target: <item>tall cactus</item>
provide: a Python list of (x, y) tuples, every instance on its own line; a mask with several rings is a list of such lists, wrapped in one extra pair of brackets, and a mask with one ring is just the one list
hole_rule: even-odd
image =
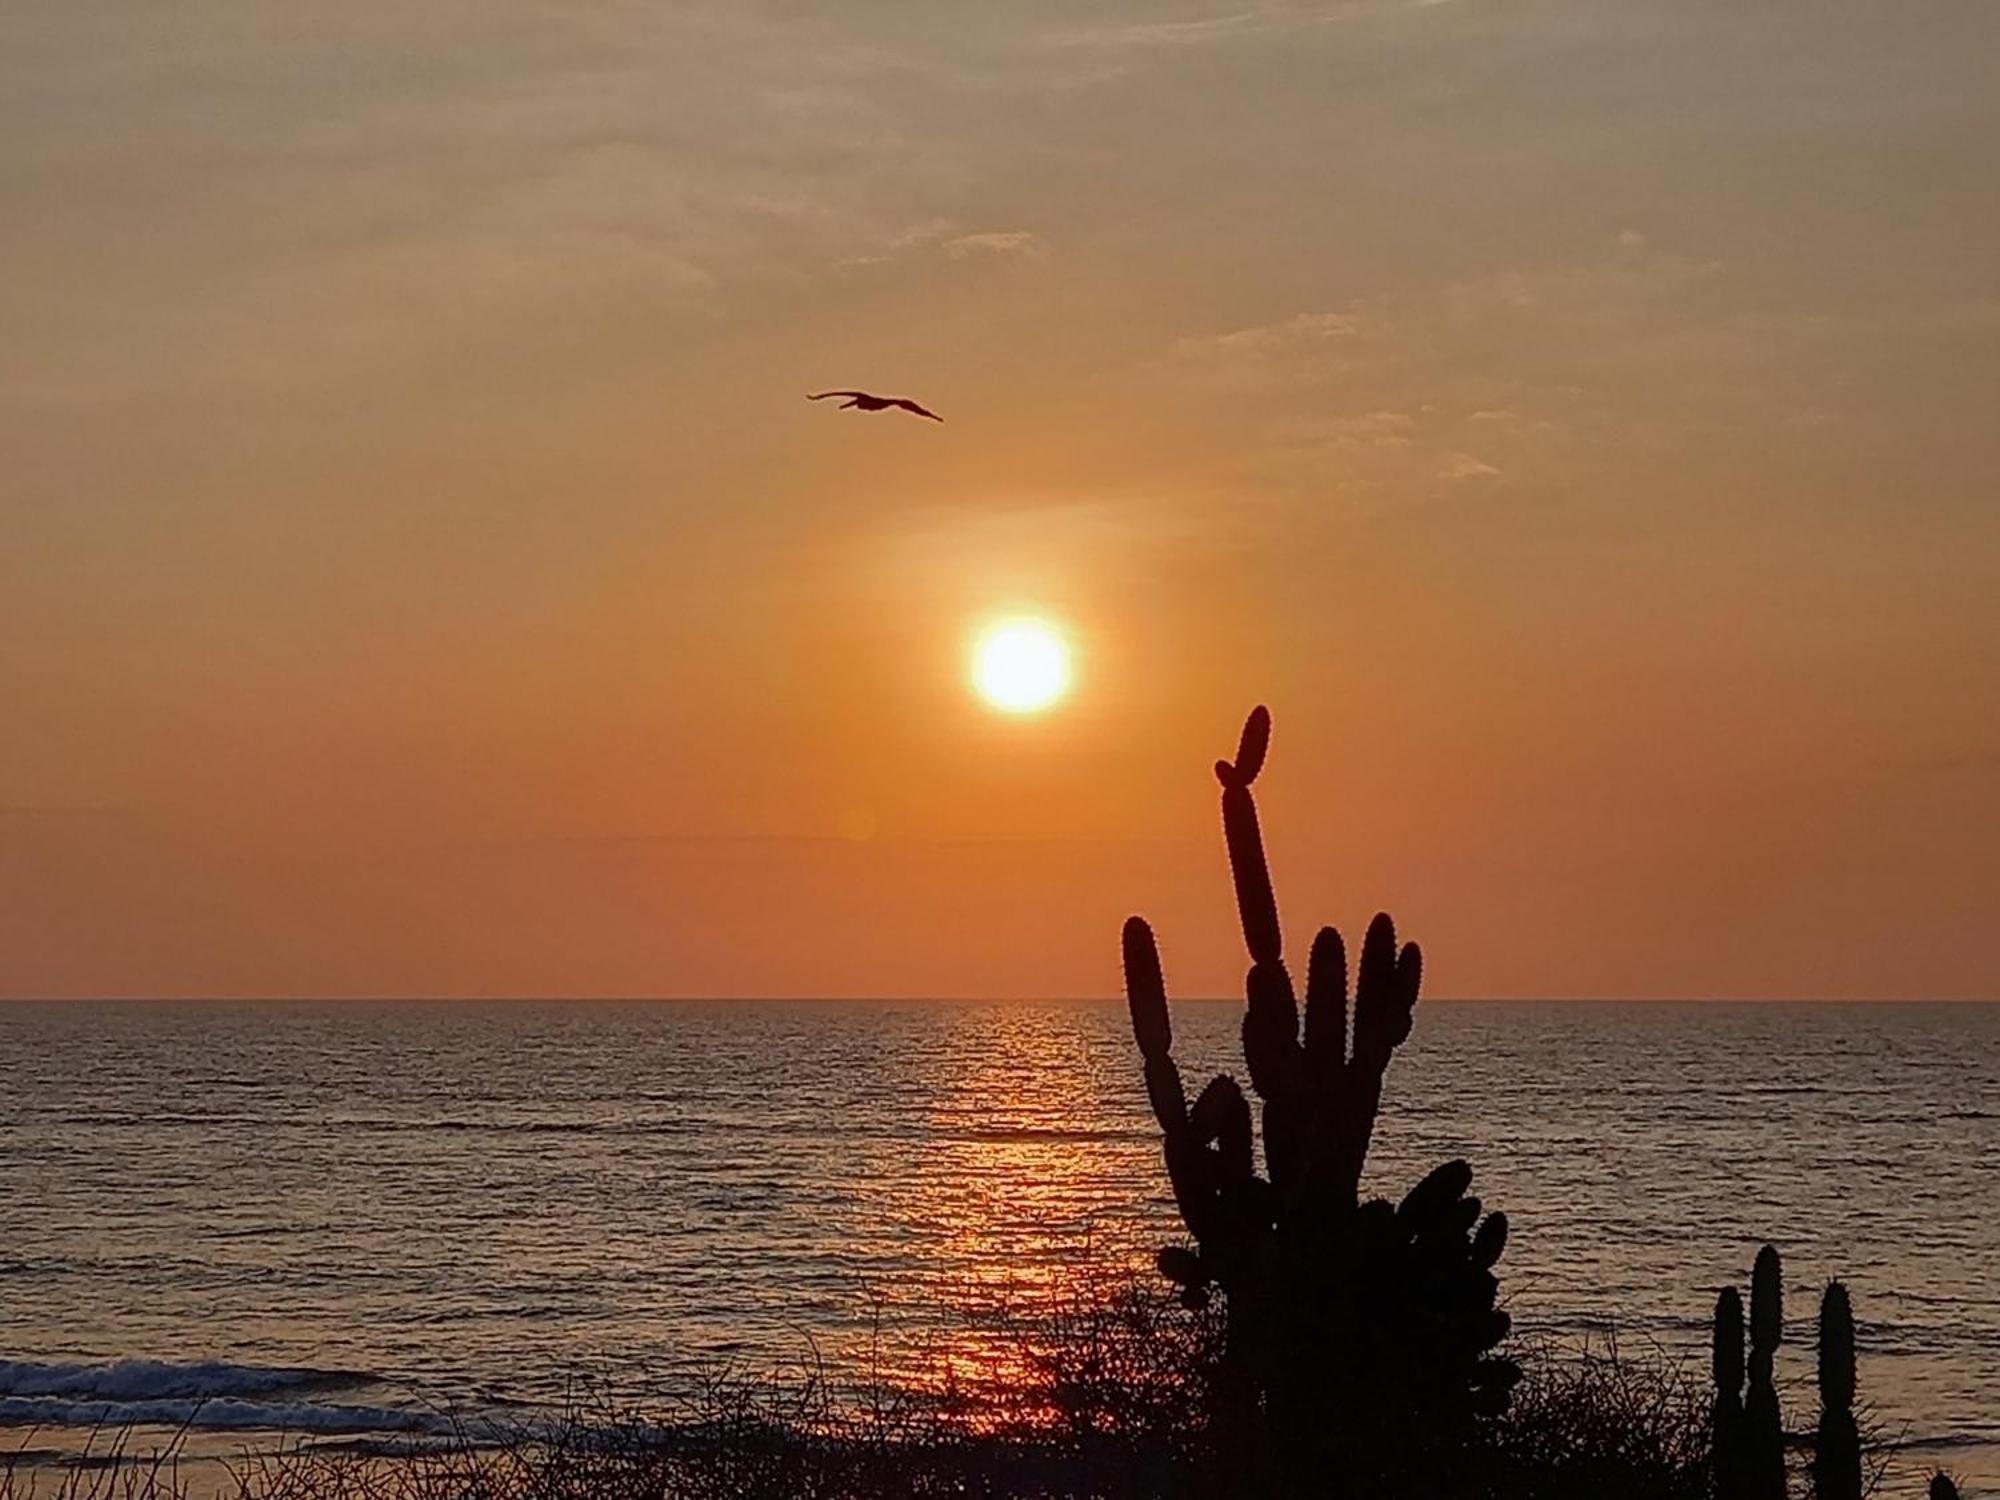
[(1768, 1244), (1760, 1249), (1754, 1264), (1750, 1310), (1747, 1400), (1745, 1395), (1744, 1324), (1742, 1300), (1734, 1287), (1725, 1287), (1718, 1295), (1714, 1323), (1713, 1364), (1715, 1391), (1712, 1456), (1716, 1496), (1721, 1500), (1782, 1500), (1786, 1492), (1784, 1437), (1774, 1381), (1775, 1353), (1782, 1336), (1782, 1272), (1777, 1251)]
[(1436, 1169), (1395, 1207), (1382, 1200), (1361, 1205), (1358, 1188), (1389, 1060), (1411, 1031), (1421, 976), (1421, 954), (1413, 942), (1398, 949), (1393, 921), (1378, 914), (1364, 939), (1355, 981), (1350, 1045), (1346, 948), (1335, 928), (1321, 928), (1311, 948), (1302, 1028), (1251, 789), (1269, 749), (1270, 716), (1261, 706), (1248, 715), (1234, 760), (1217, 761), (1225, 839), (1249, 959), (1241, 1043), (1251, 1086), (1261, 1103), (1265, 1176), (1257, 1173), (1250, 1104), (1232, 1078), (1217, 1076), (1190, 1106), (1175, 1062), (1162, 967), (1151, 928), (1138, 916), (1124, 924), (1123, 957), (1132, 1024), (1177, 1206), (1196, 1247), (1163, 1250), (1159, 1266), (1194, 1306), (1219, 1287), (1227, 1301), (1230, 1367), (1243, 1387), (1242, 1409), (1263, 1425), (1264, 1447), (1297, 1454), (1364, 1433), (1377, 1440), (1420, 1434), (1505, 1407), (1519, 1368), (1491, 1352), (1509, 1330), (1493, 1271), (1507, 1238), (1504, 1214), (1481, 1217), (1468, 1166), (1456, 1161)]
[(1776, 1350), (1783, 1338), (1782, 1273), (1778, 1252), (1768, 1243), (1759, 1250), (1753, 1268), (1750, 1322), (1749, 1385), (1746, 1407), (1746, 1493), (1753, 1500), (1782, 1500), (1786, 1493), (1784, 1435), (1774, 1376)]
[(1714, 1319), (1712, 1368), (1715, 1390), (1713, 1441), (1715, 1488), (1718, 1500), (1745, 1500), (1747, 1489), (1745, 1478), (1745, 1410), (1742, 1392), (1744, 1381), (1744, 1327), (1742, 1301), (1735, 1287), (1725, 1287), (1718, 1296)]
[(1850, 1298), (1843, 1284), (1836, 1280), (1829, 1283), (1821, 1299), (1818, 1332), (1818, 1381), (1821, 1403), (1813, 1467), (1816, 1500), (1860, 1500), (1862, 1489), (1860, 1438), (1852, 1408), (1856, 1389), (1855, 1333)]

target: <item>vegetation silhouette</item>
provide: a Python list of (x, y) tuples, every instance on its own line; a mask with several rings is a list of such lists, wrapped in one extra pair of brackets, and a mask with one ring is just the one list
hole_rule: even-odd
[(1267, 755), (1271, 718), (1261, 705), (1248, 716), (1234, 761), (1217, 761), (1225, 837), (1249, 959), (1241, 1043), (1251, 1086), (1261, 1100), (1265, 1175), (1257, 1173), (1250, 1105), (1232, 1078), (1216, 1076), (1189, 1106), (1174, 1056), (1163, 971), (1152, 929), (1136, 915), (1124, 925), (1123, 960), (1133, 1028), (1175, 1198), (1194, 1246), (1163, 1249), (1158, 1265), (1192, 1308), (1223, 1292), (1227, 1332), (1214, 1419), (1217, 1463), (1237, 1472), (1243, 1487), (1324, 1493), (1335, 1478), (1352, 1494), (1437, 1479), (1457, 1462), (1476, 1419), (1504, 1412), (1521, 1369), (1494, 1351), (1510, 1330), (1493, 1271), (1507, 1240), (1504, 1214), (1481, 1215), (1466, 1162), (1444, 1163), (1395, 1204), (1360, 1200), (1359, 1184), (1391, 1055), (1411, 1033), (1422, 967), (1416, 943), (1398, 948), (1393, 920), (1380, 913), (1365, 936), (1355, 978), (1350, 1049), (1346, 948), (1334, 927), (1320, 928), (1309, 957), (1303, 1025), (1282, 951), (1282, 935), (1251, 788)]
[(1712, 1365), (1714, 1386), (1712, 1451), (1717, 1500), (1744, 1500), (1745, 1450), (1748, 1438), (1743, 1389), (1745, 1375), (1743, 1307), (1740, 1295), (1734, 1286), (1723, 1288), (1718, 1296), (1713, 1323), (1713, 1352)]
[[(1788, 1438), (1783, 1428), (1773, 1377), (1774, 1354), (1782, 1335), (1782, 1269), (1777, 1249), (1767, 1244), (1758, 1251), (1753, 1270), (1747, 1403), (1744, 1394), (1744, 1326), (1741, 1298), (1733, 1286), (1718, 1294), (1713, 1329), (1714, 1346), (1711, 1439), (1712, 1490), (1717, 1500), (1780, 1499), (1788, 1494), (1786, 1447), (1809, 1447), (1812, 1500), (1858, 1500), (1874, 1491), (1880, 1480), (1881, 1444), (1865, 1443), (1854, 1409), (1858, 1385), (1852, 1297), (1843, 1283), (1834, 1279), (1823, 1290), (1818, 1314), (1816, 1374), (1821, 1409), (1813, 1436)], [(1941, 1471), (1929, 1481), (1930, 1500), (1958, 1500), (1955, 1483)], [(1864, 1453), (1877, 1455), (1876, 1473), (1864, 1473)]]
[(1777, 1250), (1768, 1244), (1761, 1248), (1754, 1262), (1749, 1327), (1748, 1385), (1745, 1393), (1744, 1324), (1741, 1299), (1733, 1286), (1718, 1294), (1713, 1333), (1714, 1411), (1713, 1462), (1717, 1500), (1783, 1500), (1786, 1490), (1784, 1435), (1774, 1376), (1775, 1354), (1782, 1337), (1782, 1270)]
[(1853, 1409), (1856, 1387), (1855, 1337), (1851, 1301), (1844, 1285), (1836, 1280), (1825, 1287), (1819, 1313), (1817, 1374), (1821, 1403), (1813, 1463), (1814, 1488), (1818, 1500), (1860, 1500), (1863, 1493), (1861, 1441)]

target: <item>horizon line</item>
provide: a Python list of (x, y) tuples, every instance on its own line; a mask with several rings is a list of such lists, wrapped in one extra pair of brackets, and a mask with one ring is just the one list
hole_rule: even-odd
[[(1124, 995), (868, 995), (532, 994), (399, 993), (173, 994), (108, 993), (81, 995), (0, 995), (0, 1005), (131, 1004), (332, 1004), (796, 1004), (819, 1005), (854, 1004), (1026, 1004), (1071, 1005), (1126, 1004)], [(1926, 996), (1619, 995), (1479, 996), (1423, 996), (1421, 1006), (1455, 1005), (1997, 1005), (2000, 996), (1954, 995)], [(1174, 1005), (1245, 1004), (1242, 996), (1196, 995), (1173, 997)]]

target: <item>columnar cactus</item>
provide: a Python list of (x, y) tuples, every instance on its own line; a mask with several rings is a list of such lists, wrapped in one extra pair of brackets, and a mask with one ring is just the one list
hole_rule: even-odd
[(1133, 1027), (1177, 1205), (1196, 1247), (1163, 1250), (1159, 1267), (1196, 1306), (1218, 1287), (1226, 1297), (1231, 1364), (1276, 1448), (1310, 1437), (1322, 1448), (1336, 1434), (1417, 1433), (1504, 1407), (1519, 1373), (1512, 1361), (1489, 1354), (1508, 1332), (1493, 1270), (1507, 1238), (1504, 1214), (1481, 1217), (1463, 1161), (1440, 1166), (1400, 1203), (1360, 1203), (1358, 1187), (1391, 1055), (1410, 1034), (1421, 977), (1421, 954), (1413, 942), (1398, 949), (1393, 921), (1379, 914), (1367, 930), (1356, 975), (1350, 1047), (1346, 950), (1337, 930), (1322, 927), (1311, 948), (1302, 1028), (1251, 790), (1268, 750), (1270, 718), (1261, 706), (1248, 716), (1234, 761), (1217, 762), (1225, 836), (1250, 965), (1241, 1041), (1251, 1087), (1261, 1101), (1265, 1176), (1257, 1173), (1250, 1104), (1232, 1078), (1217, 1076), (1189, 1106), (1173, 1053), (1165, 985), (1153, 932), (1138, 916), (1124, 924), (1123, 959)]
[(1751, 1297), (1747, 1401), (1743, 1393), (1745, 1372), (1743, 1306), (1735, 1287), (1724, 1288), (1718, 1296), (1714, 1322), (1713, 1369), (1715, 1392), (1712, 1456), (1716, 1493), (1720, 1500), (1783, 1500), (1786, 1485), (1783, 1431), (1774, 1382), (1775, 1353), (1782, 1334), (1782, 1278), (1778, 1253), (1766, 1244), (1756, 1256)]
[(1713, 1434), (1715, 1485), (1718, 1500), (1743, 1500), (1746, 1494), (1744, 1453), (1746, 1417), (1742, 1391), (1745, 1376), (1743, 1310), (1740, 1295), (1734, 1287), (1725, 1287), (1718, 1296), (1714, 1319), (1712, 1368), (1715, 1387)]
[(1782, 1339), (1782, 1273), (1778, 1252), (1768, 1243), (1760, 1249), (1754, 1263), (1750, 1317), (1749, 1390), (1746, 1405), (1746, 1464), (1747, 1494), (1754, 1500), (1782, 1500), (1786, 1492), (1783, 1427), (1774, 1378), (1775, 1353)]
[(1850, 1298), (1844, 1286), (1837, 1279), (1828, 1285), (1821, 1300), (1818, 1333), (1818, 1381), (1821, 1403), (1813, 1467), (1816, 1500), (1860, 1500), (1862, 1489), (1860, 1438), (1852, 1408), (1856, 1387), (1855, 1338)]

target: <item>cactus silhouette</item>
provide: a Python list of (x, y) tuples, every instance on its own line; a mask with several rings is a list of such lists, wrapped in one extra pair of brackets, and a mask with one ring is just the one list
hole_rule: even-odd
[(1862, 1489), (1860, 1437), (1852, 1409), (1856, 1388), (1855, 1334), (1850, 1299), (1845, 1287), (1837, 1279), (1827, 1286), (1821, 1300), (1818, 1330), (1818, 1381), (1821, 1403), (1813, 1467), (1816, 1500), (1860, 1500)]
[(1719, 1293), (1714, 1318), (1713, 1345), (1713, 1375), (1715, 1390), (1713, 1429), (1713, 1454), (1717, 1500), (1742, 1500), (1744, 1493), (1745, 1410), (1742, 1392), (1745, 1377), (1743, 1306), (1736, 1288), (1726, 1287)]
[(1786, 1492), (1783, 1424), (1774, 1381), (1775, 1352), (1782, 1339), (1782, 1272), (1778, 1252), (1768, 1243), (1759, 1250), (1753, 1268), (1750, 1322), (1749, 1385), (1746, 1403), (1746, 1493), (1754, 1500), (1782, 1500)]
[[(1786, 1490), (1783, 1430), (1774, 1381), (1775, 1352), (1782, 1336), (1782, 1272), (1777, 1251), (1768, 1244), (1760, 1249), (1754, 1264), (1749, 1324), (1748, 1387), (1745, 1396), (1744, 1321), (1741, 1298), (1733, 1286), (1718, 1293), (1713, 1332), (1713, 1375), (1715, 1387), (1712, 1458), (1715, 1491), (1720, 1500), (1783, 1500)], [(1851, 1388), (1851, 1321), (1849, 1327), (1849, 1392)]]
[(1123, 958), (1133, 1029), (1175, 1199), (1195, 1247), (1162, 1250), (1158, 1264), (1189, 1305), (1201, 1305), (1217, 1287), (1225, 1296), (1228, 1334), (1225, 1372), (1235, 1408), (1222, 1422), (1284, 1477), (1296, 1478), (1334, 1454), (1379, 1468), (1426, 1449), (1476, 1415), (1503, 1410), (1520, 1370), (1492, 1352), (1509, 1330), (1493, 1271), (1507, 1240), (1504, 1214), (1481, 1215), (1466, 1163), (1450, 1161), (1432, 1172), (1398, 1204), (1359, 1201), (1359, 1184), (1391, 1055), (1411, 1033), (1422, 959), (1415, 943), (1399, 948), (1391, 918), (1378, 914), (1366, 932), (1355, 976), (1350, 1039), (1346, 950), (1338, 931), (1322, 927), (1311, 946), (1302, 1027), (1251, 788), (1269, 749), (1270, 718), (1261, 706), (1248, 715), (1234, 761), (1217, 761), (1225, 839), (1249, 958), (1241, 1047), (1251, 1087), (1261, 1102), (1265, 1175), (1258, 1174), (1250, 1101), (1227, 1075), (1210, 1080), (1190, 1106), (1175, 1062), (1163, 971), (1152, 929), (1136, 916), (1123, 927)]
[(1929, 1487), (1929, 1500), (1959, 1500), (1959, 1492), (1956, 1485), (1950, 1477), (1941, 1471), (1932, 1476)]

